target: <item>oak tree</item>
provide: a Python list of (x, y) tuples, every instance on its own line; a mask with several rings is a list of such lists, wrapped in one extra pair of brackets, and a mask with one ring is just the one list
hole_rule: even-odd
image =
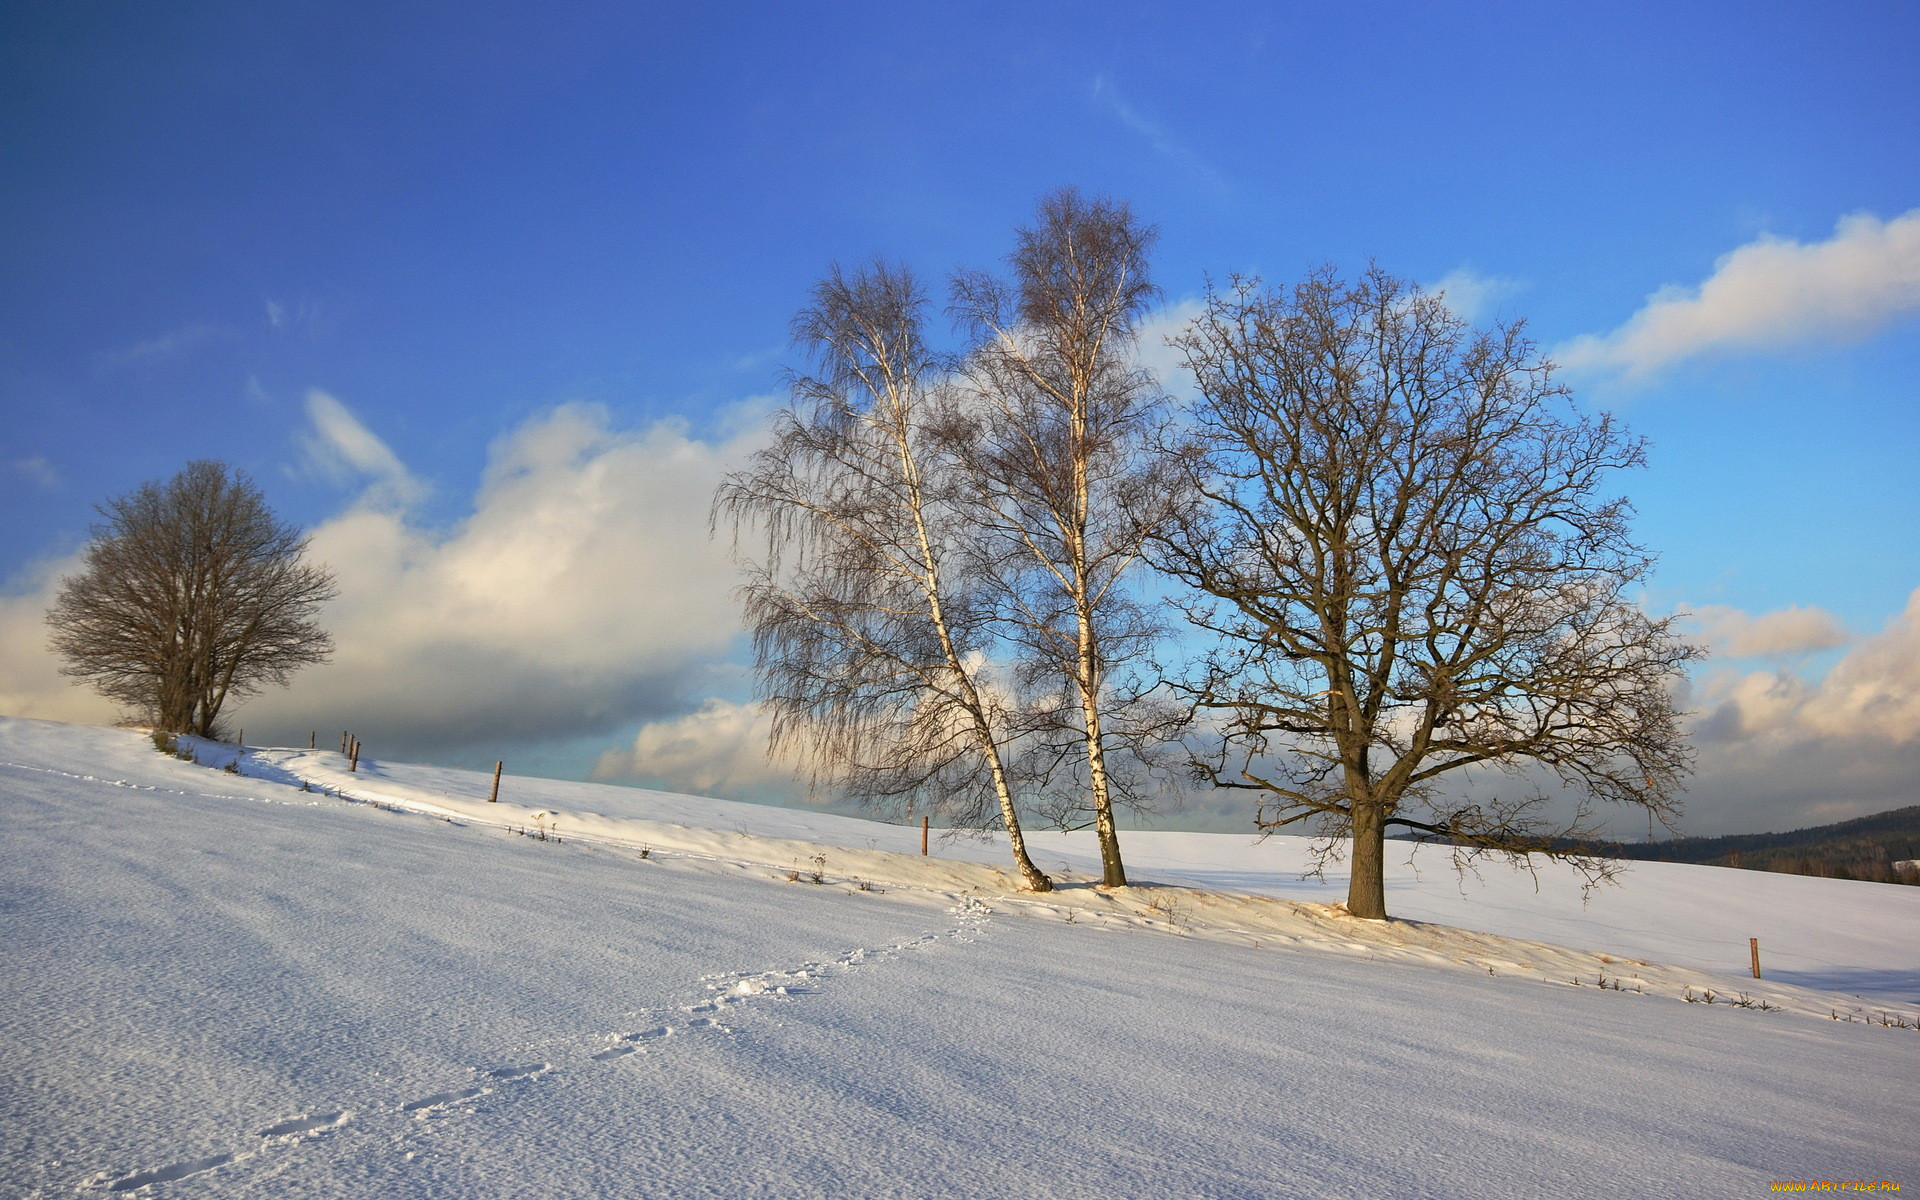
[(1669, 823), (1691, 760), (1670, 685), (1698, 650), (1633, 599), (1653, 560), (1630, 536), (1630, 504), (1607, 489), (1614, 472), (1643, 464), (1645, 444), (1608, 415), (1582, 415), (1518, 324), (1473, 330), (1437, 297), (1374, 268), (1352, 282), (1323, 269), (1290, 290), (1263, 290), (1252, 280), (1212, 294), (1180, 344), (1200, 387), (1184, 468), (1194, 501), (1154, 545), (1158, 565), (1196, 590), (1188, 615), (1215, 643), (1183, 687), (1218, 730), (1218, 751), (1196, 764), (1207, 781), (1258, 796), (1261, 829), (1300, 827), (1352, 842), (1348, 908), (1356, 917), (1385, 918), (1383, 839), (1391, 829), (1450, 843), (1457, 851), (1571, 856), (1594, 877), (1611, 869), (1573, 848), (1590, 831), (1595, 801), (1627, 806)]

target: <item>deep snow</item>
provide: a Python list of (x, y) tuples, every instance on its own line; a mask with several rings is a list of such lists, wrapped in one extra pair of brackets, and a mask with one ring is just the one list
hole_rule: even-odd
[[(230, 1196), (1390, 1196), (1755, 1194), (1774, 1179), (1920, 1180), (1912, 1104), (1920, 1031), (1828, 1020), (1826, 1004), (1912, 1016), (1920, 917), (1910, 889), (1647, 863), (1584, 910), (1551, 878), (1489, 874), (1483, 886), (1429, 866), (1396, 874), (1390, 901), (1401, 914), (1483, 930), (1355, 922), (1326, 909), (1162, 887), (1008, 895), (993, 846), (947, 840), (917, 860), (918, 831), (811, 813), (509, 777), (503, 805), (485, 805), (485, 776), (372, 762), (346, 776), (336, 754), (250, 752), (240, 777), (163, 758), (137, 733), (0, 719), (0, 912), (0, 1194)], [(1297, 845), (1206, 835), (1130, 834), (1126, 843), (1138, 878), (1326, 900), (1325, 887), (1283, 877)], [(1782, 968), (1760, 984), (1738, 978), (1750, 930)], [(1778, 1002), (1779, 1012), (1680, 1001), (1687, 986)], [(1076, 839), (1047, 837), (1045, 865), (1090, 865)], [(1610, 971), (1641, 992), (1571, 986), (1564, 975)], [(300, 791), (299, 779), (414, 812)], [(487, 821), (560, 835), (560, 843), (509, 834)]]

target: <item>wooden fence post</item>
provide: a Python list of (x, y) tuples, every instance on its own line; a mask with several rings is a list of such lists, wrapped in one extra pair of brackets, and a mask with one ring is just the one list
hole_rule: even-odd
[(497, 761), (493, 776), (491, 792), (489, 798), (490, 803), (497, 802), (501, 774), (503, 767), (503, 761)]
[(349, 769), (351, 773), (357, 773), (357, 765), (360, 754), (360, 741), (356, 738), (351, 739)]
[(1757, 937), (1750, 939), (1751, 967), (1753, 979), (1762, 979)]
[(922, 823), (921, 852), (922, 856), (928, 856), (929, 846), (928, 847), (929, 831), (929, 816), (923, 815)]
[(313, 731), (310, 731), (310, 738), (309, 749), (315, 749), (317, 744), (317, 730)]

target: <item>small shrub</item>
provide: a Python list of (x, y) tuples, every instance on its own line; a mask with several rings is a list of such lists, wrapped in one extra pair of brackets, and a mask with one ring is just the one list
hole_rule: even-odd
[(175, 735), (155, 728), (151, 733), (152, 743), (158, 752), (171, 755), (177, 753), (177, 739)]
[(1178, 928), (1185, 924), (1187, 909), (1176, 893), (1169, 891), (1159, 891), (1148, 901), (1148, 909), (1161, 915), (1169, 925)]

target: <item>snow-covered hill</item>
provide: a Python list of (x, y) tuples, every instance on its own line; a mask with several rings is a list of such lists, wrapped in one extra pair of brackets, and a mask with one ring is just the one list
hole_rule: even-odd
[[(1044, 898), (1009, 893), (996, 846), (950, 838), (919, 859), (918, 831), (811, 813), (511, 776), (491, 806), (483, 775), (368, 761), (353, 775), (329, 752), (248, 751), (237, 774), (159, 756), (138, 733), (0, 719), (0, 1040), (0, 1195), (271, 1196), (1385, 1196), (1754, 1194), (1773, 1180), (1916, 1180), (1912, 1088), (1920, 1072), (1920, 1008), (1920, 890), (1651, 863), (1583, 908), (1569, 879), (1490, 872), (1479, 882), (1421, 858), (1395, 872), (1388, 902), (1411, 922), (1358, 923), (1327, 907), (1343, 882), (1300, 883), (1298, 843), (1191, 834), (1128, 835), (1137, 887), (1109, 895), (1084, 886), (1091, 848), (1075, 837), (1041, 836), (1042, 862), (1072, 884)], [(1761, 937), (1768, 979), (1743, 979), (1747, 936)]]

